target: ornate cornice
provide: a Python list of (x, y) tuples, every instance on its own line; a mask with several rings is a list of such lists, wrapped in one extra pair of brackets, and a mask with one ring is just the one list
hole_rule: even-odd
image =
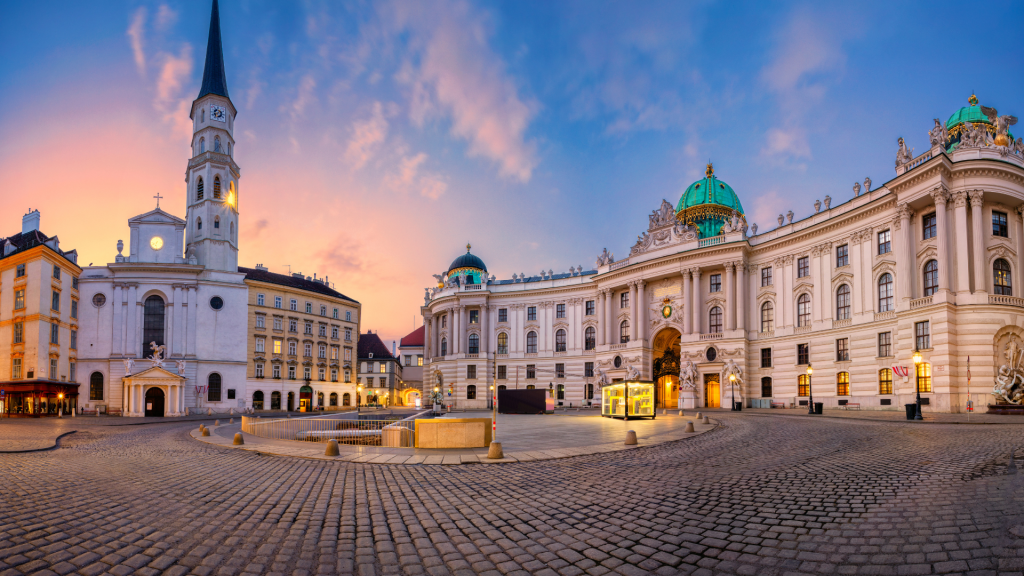
[(949, 192), (944, 184), (939, 184), (929, 192), (936, 205), (945, 205), (949, 199)]

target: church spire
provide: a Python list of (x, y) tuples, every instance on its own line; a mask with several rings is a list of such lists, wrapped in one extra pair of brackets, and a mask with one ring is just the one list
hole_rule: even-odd
[(229, 98), (225, 73), (220, 28), (218, 4), (217, 0), (213, 0), (209, 34), (202, 85), (197, 99), (209, 94), (219, 95)]

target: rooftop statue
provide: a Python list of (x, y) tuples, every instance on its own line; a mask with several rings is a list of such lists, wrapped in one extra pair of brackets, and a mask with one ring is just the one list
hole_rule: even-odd
[(993, 125), (996, 131), (996, 135), (994, 139), (993, 144), (997, 146), (1009, 146), (1011, 143), (1007, 135), (1009, 126), (1016, 124), (1018, 119), (1014, 116), (1010, 115), (999, 116), (996, 109), (984, 106), (980, 106), (982, 111)]
[(948, 132), (944, 123), (939, 119), (934, 119), (935, 127), (929, 131), (929, 136), (932, 146), (941, 146), (945, 148), (945, 145), (948, 140)]
[(598, 257), (596, 263), (598, 267), (604, 266), (610, 264), (614, 262), (614, 257), (612, 253), (608, 252), (607, 248), (604, 248), (602, 252)]
[(861, 186), (859, 182), (855, 182), (855, 183), (852, 188), (855, 194), (855, 197), (859, 197), (861, 190)]
[(913, 149), (908, 151), (904, 139), (901, 137), (898, 138), (898, 149), (896, 159), (896, 167), (898, 167), (908, 163), (913, 159)]
[(864, 181), (864, 189), (865, 193), (869, 192), (871, 191), (871, 187), (872, 181), (870, 177), (866, 177)]

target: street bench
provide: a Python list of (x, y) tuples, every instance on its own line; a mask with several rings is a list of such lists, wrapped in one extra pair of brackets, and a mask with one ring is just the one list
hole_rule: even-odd
[(849, 402), (842, 406), (847, 410), (849, 410), (852, 408), (860, 409), (861, 405), (860, 403), (849, 403)]
[(771, 409), (780, 408), (787, 408), (787, 407), (786, 403), (782, 402), (771, 402)]

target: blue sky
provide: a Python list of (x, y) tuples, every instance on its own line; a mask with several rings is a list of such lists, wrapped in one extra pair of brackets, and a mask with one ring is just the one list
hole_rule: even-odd
[[(852, 197), (852, 184), (869, 176), (878, 186), (892, 178), (897, 136), (923, 152), (933, 117), (946, 119), (974, 93), (1002, 113), (1024, 114), (1019, 34), (1024, 3), (996, 2), (977, 5), (947, 2), (812, 3), (664, 2), (277, 2), (225, 0), (220, 5), (229, 88), (238, 113), (236, 158), (241, 167), (242, 264), (329, 275), (339, 290), (365, 302), (364, 326), (395, 338), (413, 328), (424, 286), (470, 243), (497, 276), (591, 264), (603, 247), (624, 256), (663, 197), (673, 203), (711, 159), (718, 175), (737, 191), (750, 221), (770, 230), (777, 214), (792, 210), (802, 218), (828, 193), (838, 203)], [(0, 178), (3, 236), (15, 230), (26, 203), (43, 209), (43, 229), (82, 251), (84, 261), (109, 262), (128, 218), (151, 208), (156, 192), (168, 197), (162, 206), (183, 215), (188, 141), (188, 106), (199, 90), (210, 9), (208, 0), (143, 2), (3, 2), (0, 10)], [(6, 191), (32, 189), (29, 199)]]

